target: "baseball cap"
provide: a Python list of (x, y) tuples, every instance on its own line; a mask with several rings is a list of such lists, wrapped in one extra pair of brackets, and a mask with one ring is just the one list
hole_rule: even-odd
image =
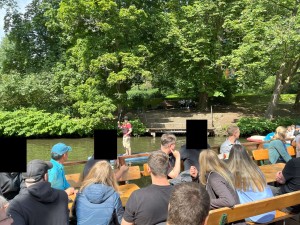
[(124, 120), (128, 120), (128, 116), (124, 116)]
[(52, 163), (48, 161), (38, 160), (40, 159), (36, 159), (31, 161), (27, 164), (27, 172), (22, 174), (25, 179), (26, 182), (30, 183), (34, 183), (40, 181), (43, 177), (48, 171), (50, 169), (53, 167)]
[(51, 150), (51, 153), (55, 153), (59, 155), (62, 155), (67, 152), (72, 150), (72, 148), (63, 143), (58, 143), (54, 145)]

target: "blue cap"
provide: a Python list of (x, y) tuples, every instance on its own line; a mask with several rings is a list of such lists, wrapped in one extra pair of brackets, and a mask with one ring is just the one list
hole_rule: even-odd
[(67, 152), (72, 150), (72, 148), (63, 143), (58, 143), (54, 145), (51, 150), (51, 153), (55, 153), (59, 155), (62, 155)]

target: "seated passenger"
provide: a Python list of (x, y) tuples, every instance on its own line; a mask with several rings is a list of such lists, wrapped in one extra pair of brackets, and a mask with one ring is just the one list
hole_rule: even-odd
[(195, 224), (196, 225), (205, 225), (207, 220), (210, 207), (210, 199), (208, 194), (204, 187), (200, 186), (196, 183), (192, 182), (189, 182), (176, 185), (171, 193), (168, 210), (168, 216), (167, 225), (182, 225), (186, 224), (191, 225)]
[(272, 164), (279, 163), (284, 163), (288, 162), (291, 158), (291, 157), (288, 152), (287, 149), (285, 142), (286, 134), (286, 128), (282, 127), (284, 126), (280, 126), (276, 128), (276, 130), (275, 134), (268, 147), (269, 156), (269, 160)]
[(50, 162), (53, 164), (53, 168), (52, 168), (48, 171), (49, 175), (48, 180), (51, 183), (51, 187), (58, 189), (63, 190), (69, 195), (70, 195), (74, 194), (75, 190), (69, 183), (66, 179), (65, 177), (65, 173), (63, 164), (68, 158), (68, 152), (72, 150), (73, 149), (69, 146), (68, 146), (63, 143), (57, 143), (52, 147), (51, 152), (51, 158)]
[(120, 225), (124, 211), (120, 197), (119, 193), (117, 192), (118, 188), (114, 173), (110, 165), (107, 161), (103, 160), (97, 162), (91, 169), (90, 171), (83, 181), (80, 189), (76, 197), (73, 209), (72, 208), (73, 214), (77, 219), (77, 225), (85, 225), (100, 224), (110, 224), (111, 219), (115, 212), (115, 218)]
[[(190, 174), (193, 178), (194, 181), (200, 181), (201, 184), (205, 185), (207, 190), (210, 197), (210, 209), (215, 209), (225, 207), (229, 207), (231, 208), (240, 203), (238, 195), (234, 187), (234, 180), (232, 174), (227, 167), (224, 161), (219, 159), (217, 153), (212, 150), (203, 150), (200, 154), (199, 158), (200, 170), (199, 180), (198, 177), (198, 172), (196, 168), (192, 166), (190, 170)], [(245, 225), (245, 221), (238, 221), (231, 224)]]
[(168, 211), (168, 207), (170, 195), (173, 187), (169, 182), (167, 178), (169, 159), (168, 155), (164, 152), (159, 150), (151, 153), (148, 159), (148, 172), (150, 172), (152, 184), (148, 186), (135, 191), (131, 194), (126, 204), (124, 213), (121, 225), (151, 225), (166, 222), (167, 218)]
[[(299, 191), (300, 189), (300, 158), (293, 158), (287, 162), (283, 170), (282, 171), (278, 171), (276, 175), (276, 179), (277, 183), (282, 184), (278, 187), (272, 187), (274, 195), (279, 195), (292, 192), (295, 191)], [(299, 213), (300, 211), (300, 205), (296, 205), (298, 206), (289, 207), (284, 210), (285, 211)]]
[(220, 155), (225, 156), (220, 158), (228, 158), (229, 154), (230, 151), (233, 144), (240, 144), (239, 139), (238, 141), (240, 134), (240, 130), (238, 126), (230, 126), (229, 128), (228, 126), (227, 133), (228, 136), (227, 139), (221, 144), (220, 149)]
[[(234, 185), (239, 197), (240, 202), (243, 203), (251, 202), (257, 200), (261, 200), (266, 198), (273, 197), (272, 189), (268, 186), (264, 175), (257, 165), (249, 156), (247, 152), (242, 145), (235, 144), (231, 149), (229, 158), (227, 162), (229, 170), (233, 173), (234, 179)], [(275, 216), (275, 211), (270, 212), (250, 217), (245, 220), (250, 221), (257, 223), (266, 223), (273, 220)]]

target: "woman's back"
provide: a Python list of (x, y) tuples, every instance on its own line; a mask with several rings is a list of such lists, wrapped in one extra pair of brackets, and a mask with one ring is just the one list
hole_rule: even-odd
[(76, 201), (76, 209), (77, 225), (86, 225), (101, 224), (105, 225), (109, 224), (112, 219), (113, 212), (117, 212), (118, 221), (120, 223), (124, 212), (120, 198), (119, 194), (111, 187), (106, 185), (100, 184), (92, 184), (87, 187), (81, 192), (77, 194)]
[(121, 222), (124, 211), (120, 197), (116, 190), (117, 190), (117, 183), (115, 179), (115, 176), (110, 164), (104, 160), (96, 162), (82, 182), (82, 185), (76, 197), (73, 212), (75, 211), (75, 216), (77, 220), (77, 225), (94, 225), (99, 224), (103, 225), (114, 224), (110, 221), (117, 220), (119, 224)]
[[(273, 197), (272, 192), (270, 188), (267, 184), (264, 175), (259, 168), (255, 163), (250, 157), (247, 152), (242, 145), (233, 145), (228, 161), (227, 161), (230, 171), (232, 171), (234, 178), (234, 186), (238, 194), (239, 199), (240, 203), (244, 203), (251, 202), (257, 200), (261, 200), (266, 198)], [(268, 213), (262, 214), (248, 218), (246, 219), (255, 222), (264, 223), (273, 220), (275, 215), (275, 211), (273, 211)]]

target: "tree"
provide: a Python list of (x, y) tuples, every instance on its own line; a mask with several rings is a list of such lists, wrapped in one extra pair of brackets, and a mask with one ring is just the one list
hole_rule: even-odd
[(165, 25), (161, 26), (163, 30), (159, 32), (157, 51), (155, 55), (156, 60), (155, 73), (157, 76), (155, 80), (157, 85), (161, 88), (169, 87), (175, 89), (177, 93), (198, 97), (199, 107), (203, 109), (207, 108), (208, 97), (216, 95), (224, 96), (224, 73), (223, 68), (217, 65), (218, 59), (229, 52), (233, 44), (227, 41), (228, 36), (227, 32), (223, 27), (225, 18), (234, 16), (239, 10), (239, 2), (212, 1), (206, 0), (204, 1), (192, 1), (178, 6), (175, 10), (171, 10), (167, 12), (162, 11), (159, 16), (160, 21)]
[(265, 114), (265, 118), (273, 118), (274, 110), (276, 108), (281, 92), (293, 79), (300, 65), (299, 42), (300, 38), (299, 29), (299, 12), (298, 14), (299, 1), (267, 1), (263, 0), (254, 2), (246, 0), (241, 14), (238, 18), (225, 20), (225, 29), (232, 30), (241, 40), (237, 48), (232, 51), (232, 53), (223, 58), (222, 63), (228, 63), (230, 67), (235, 69), (239, 81), (247, 80), (248, 85), (261, 85), (263, 80), (268, 76), (276, 76), (276, 80), (273, 93), (269, 104)]

